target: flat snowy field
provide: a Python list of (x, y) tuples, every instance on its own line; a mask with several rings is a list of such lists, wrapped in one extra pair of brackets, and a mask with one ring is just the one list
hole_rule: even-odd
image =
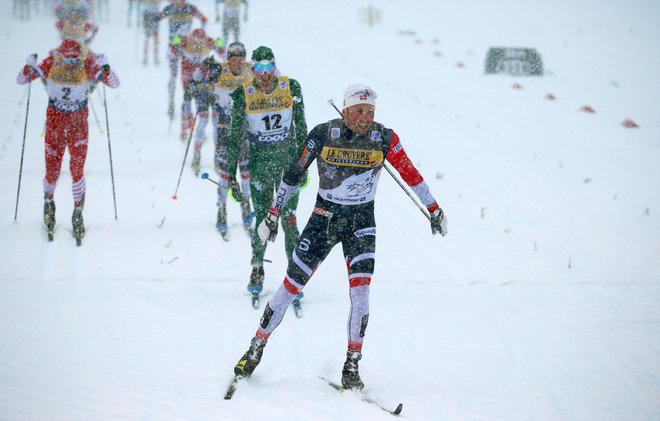
[[(390, 177), (383, 173), (377, 198), (378, 244), (376, 271), (371, 290), (371, 314), (361, 367), (366, 393), (390, 409), (403, 402), (402, 420), (660, 420), (660, 20), (660, 3), (651, 0), (509, 1), (377, 1), (381, 21), (370, 29), (361, 17), (369, 2), (342, 0), (328, 2), (251, 0), (243, 39), (249, 51), (260, 45), (272, 46), (281, 71), (302, 83), (309, 128), (337, 116), (327, 100), (340, 101), (343, 88), (355, 82), (370, 84), (379, 94), (376, 119), (396, 131), (448, 216), (449, 236), (431, 236), (429, 224)], [(3, 2), (0, 18), (4, 51), (0, 123), (0, 414), (1, 420), (289, 420), (392, 419), (390, 415), (350, 393), (338, 394), (317, 377), (339, 378), (345, 354), (348, 285), (340, 248), (334, 250), (305, 290), (303, 319), (288, 313), (266, 348), (261, 365), (230, 402), (222, 399), (233, 368), (254, 334), (261, 312), (252, 309), (245, 289), (250, 271), (250, 244), (240, 227), (239, 205), (230, 202), (231, 242), (223, 242), (215, 229), (215, 187), (194, 176), (187, 161), (176, 202), (172, 199), (186, 147), (178, 138), (178, 120), (168, 133), (164, 35), (159, 66), (141, 66), (142, 32), (126, 25), (127, 1), (113, 0), (110, 19), (102, 21), (93, 49), (108, 56), (123, 85), (106, 91), (119, 218), (115, 222), (102, 90), (91, 98), (101, 126), (90, 112), (90, 145), (87, 164), (86, 238), (79, 248), (70, 235), (71, 181), (66, 158), (56, 195), (58, 225), (54, 242), (48, 243), (42, 228), (43, 131), (47, 98), (39, 82), (32, 85), (18, 217), (14, 215), (28, 89), (14, 82), (28, 54), (38, 52), (40, 59), (60, 43), (51, 17), (42, 15), (26, 23), (12, 19), (10, 2)], [(484, 75), (485, 54), (490, 46), (534, 47), (543, 55), (544, 77)], [(271, 292), (281, 283), (286, 265), (282, 237), (268, 248), (265, 289)], [(302, 229), (314, 204), (317, 177), (314, 173), (309, 187), (302, 192), (298, 215)], [(209, 34), (220, 36), (211, 0), (194, 2), (210, 17)], [(213, 175), (211, 141), (203, 149), (203, 167)], [(632, 118), (640, 128), (623, 128), (625, 118)], [(596, 113), (578, 111), (588, 104)]]

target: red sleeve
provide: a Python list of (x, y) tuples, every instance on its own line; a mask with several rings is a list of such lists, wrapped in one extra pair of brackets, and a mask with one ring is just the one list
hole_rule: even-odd
[(85, 61), (84, 66), (87, 79), (91, 81), (96, 79), (99, 72), (101, 72), (101, 67), (97, 64), (94, 56), (89, 56)]
[(98, 32), (98, 28), (99, 29), (97, 25), (89, 24), (91, 23), (86, 23), (84, 30), (85, 30), (85, 33), (90, 33), (90, 31), (92, 35), (94, 35)]
[(57, 30), (61, 32), (64, 26), (64, 21), (62, 20), (58, 20), (55, 25)]
[(111, 69), (109, 73), (103, 72), (102, 68), (96, 61), (95, 57), (88, 57), (85, 61), (85, 70), (88, 80), (92, 81), (97, 80), (105, 84), (111, 88), (115, 88), (119, 86), (120, 82), (116, 74)]
[(196, 6), (193, 6), (193, 12), (194, 16), (198, 18), (204, 24), (208, 23), (207, 22), (207, 19), (199, 10)]
[(410, 186), (415, 186), (419, 184), (423, 181), (423, 178), (412, 162), (409, 159), (401, 143), (397, 134), (392, 130), (392, 141), (391, 141), (387, 156), (387, 160), (397, 171), (405, 182)]
[(54, 62), (53, 56), (49, 56), (41, 62), (42, 63), (38, 66), (42, 73), (43, 71), (43, 75), (46, 79), (50, 73), (51, 70)]

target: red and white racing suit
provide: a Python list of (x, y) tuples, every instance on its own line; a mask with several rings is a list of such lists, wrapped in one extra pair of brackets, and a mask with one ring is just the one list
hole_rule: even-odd
[(113, 71), (105, 73), (96, 61), (96, 56), (81, 57), (77, 64), (65, 64), (56, 51), (51, 51), (50, 55), (36, 67), (25, 66), (16, 79), (18, 84), (27, 84), (39, 77), (45, 85), (49, 99), (46, 115), (45, 154), (46, 174), (43, 181), (44, 191), (47, 197), (53, 196), (60, 173), (61, 165), (65, 149), (69, 149), (73, 196), (74, 201), (77, 205), (82, 202), (86, 191), (84, 173), (84, 168), (88, 144), (88, 111), (87, 104), (89, 95), (99, 81), (112, 88), (119, 87), (119, 80)]

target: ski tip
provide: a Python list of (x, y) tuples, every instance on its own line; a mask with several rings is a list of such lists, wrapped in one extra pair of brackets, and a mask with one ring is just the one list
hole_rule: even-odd
[(400, 402), (399, 404), (393, 412), (392, 410), (392, 414), (394, 415), (398, 415), (402, 412), (403, 406), (402, 402), (401, 404)]
[(207, 179), (209, 178), (209, 174), (205, 172), (201, 174), (201, 178), (203, 179)]

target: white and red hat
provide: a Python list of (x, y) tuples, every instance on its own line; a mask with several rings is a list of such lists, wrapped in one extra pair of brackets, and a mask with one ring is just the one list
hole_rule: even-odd
[(81, 53), (81, 48), (80, 44), (76, 41), (72, 39), (65, 39), (62, 43), (57, 49), (57, 52), (64, 58), (70, 59), (77, 58)]
[(346, 88), (343, 95), (344, 100), (343, 103), (343, 109), (347, 108), (354, 105), (361, 104), (367, 104), (371, 105), (375, 107), (375, 100), (377, 96), (376, 92), (370, 87), (362, 84), (353, 84)]

